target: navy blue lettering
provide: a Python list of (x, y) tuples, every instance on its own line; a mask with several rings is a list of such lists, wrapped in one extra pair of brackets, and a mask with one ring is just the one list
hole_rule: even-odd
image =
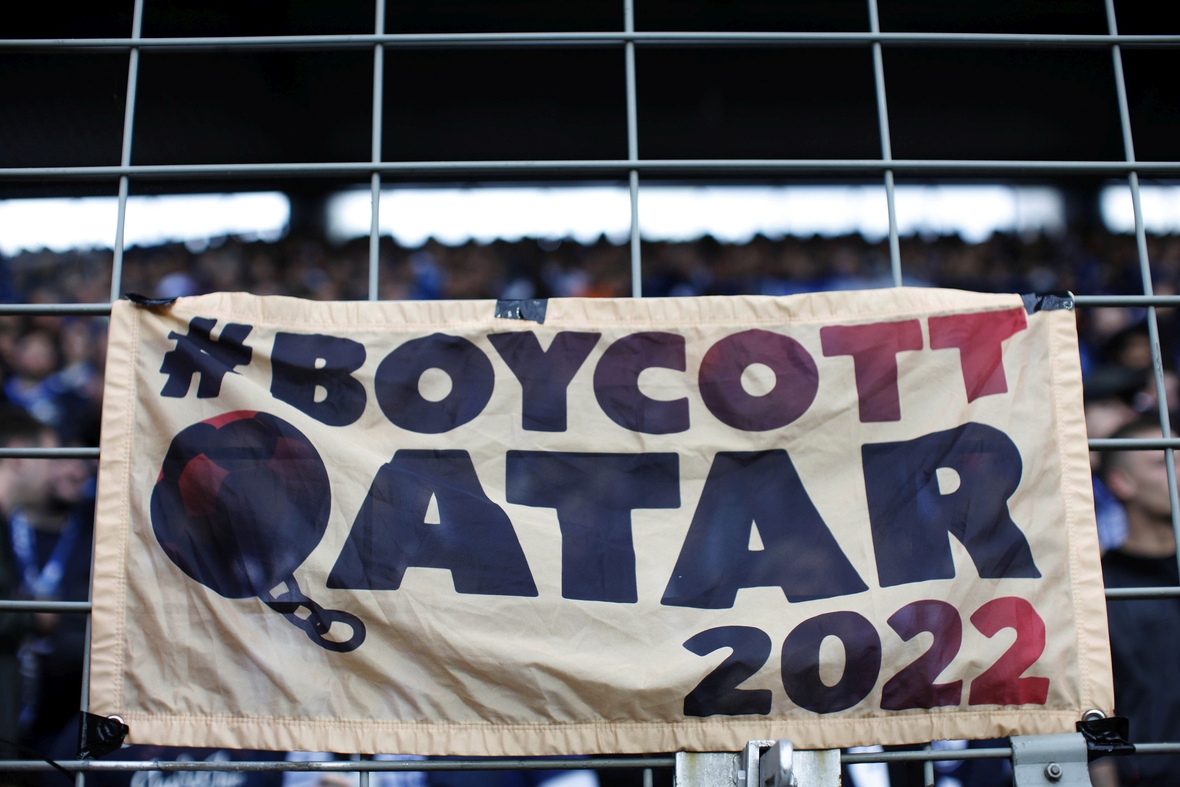
[[(721, 452), (717, 453), (672, 576), (663, 597), (663, 605), (719, 609), (732, 607), (739, 588), (779, 585), (790, 602), (829, 598), (868, 590), (813, 505), (786, 451), (780, 449), (760, 452)], [(750, 550), (751, 528), (756, 524), (764, 549)]]
[[(1011, 518), (1007, 503), (1022, 478), (1022, 461), (1015, 443), (1004, 433), (987, 425), (972, 423), (906, 441), (863, 445), (862, 456), (869, 513), (880, 584), (885, 587), (937, 579), (954, 578), (955, 572), (948, 532), (966, 548), (982, 578), (1040, 577), (1026, 537)], [(936, 470), (948, 467), (958, 475), (959, 487), (945, 495), (941, 492)]]
[(686, 431), (689, 427), (689, 404), (687, 398), (665, 401), (651, 399), (639, 391), (638, 379), (642, 371), (648, 368), (665, 368), (684, 372), (686, 368), (685, 338), (677, 334), (658, 332), (642, 332), (623, 337), (612, 344), (605, 352), (596, 366), (594, 377), (594, 390), (602, 411), (615, 422), (629, 430), (649, 434), (666, 434)]
[(684, 716), (705, 717), (716, 715), (770, 714), (772, 704), (772, 692), (767, 689), (741, 689), (737, 687), (754, 675), (768, 660), (772, 647), (770, 636), (760, 629), (743, 626), (724, 626), (701, 631), (682, 644), (695, 655), (704, 656), (723, 648), (731, 648), (731, 654), (696, 686), (685, 698), (683, 708)]
[(562, 536), (562, 594), (563, 598), (635, 604), (637, 597), (631, 518), (632, 509), (675, 508), (680, 506), (678, 454), (670, 453), (620, 454), (564, 453), (508, 451), (506, 496), (509, 503), (556, 509)]
[[(412, 566), (450, 569), (456, 593), (537, 597), (536, 585), (512, 525), (505, 512), (485, 495), (467, 451), (400, 450), (378, 472), (328, 580), (328, 587), (346, 589), (398, 590), (406, 569)], [(439, 523), (425, 522), (432, 496), (436, 499)]]
[(187, 395), (194, 374), (200, 374), (196, 398), (211, 398), (219, 396), (222, 379), (227, 372), (237, 374), (233, 367), (250, 364), (253, 350), (242, 343), (252, 330), (252, 326), (234, 323), (226, 324), (215, 341), (209, 335), (218, 320), (198, 317), (190, 321), (187, 336), (171, 331), (167, 337), (177, 342), (176, 348), (164, 354), (160, 372), (169, 376), (161, 392), (161, 396), (181, 398)]
[[(392, 423), (401, 428), (418, 433), (435, 434), (446, 432), (470, 421), (480, 414), (490, 398), (494, 387), (494, 371), (490, 361), (481, 349), (465, 338), (437, 333), (408, 341), (393, 350), (380, 364), (375, 374), (375, 393), (379, 406)], [(419, 391), (419, 380), (425, 371), (433, 368), (441, 369), (450, 377), (452, 388), (446, 397), (436, 402), (424, 398)]]
[[(845, 710), (862, 701), (873, 689), (879, 676), (882, 658), (881, 642), (874, 625), (861, 615), (850, 611), (838, 611), (822, 614), (804, 621), (787, 636), (781, 652), (781, 678), (789, 698), (799, 706), (817, 713), (830, 713)], [(843, 675), (835, 685), (829, 686), (822, 681), (820, 674), (820, 648), (824, 639), (830, 636), (838, 637), (846, 654)]]
[[(316, 334), (280, 333), (276, 334), (272, 354), (272, 396), (293, 406), (322, 423), (332, 426), (346, 426), (358, 420), (365, 410), (366, 396), (363, 384), (351, 375), (365, 362), (366, 352), (363, 344), (347, 338)], [(322, 401), (316, 401), (317, 387), (321, 387), (327, 392)]]
[[(768, 431), (792, 423), (808, 409), (818, 391), (818, 370), (812, 357), (799, 342), (782, 334), (756, 329), (737, 333), (719, 340), (704, 354), (699, 375), (699, 385), (702, 399), (714, 416), (727, 425), (745, 431)], [(777, 382), (772, 390), (761, 396), (750, 395), (741, 384), (742, 373), (754, 363), (764, 364), (774, 372)]]
[(582, 365), (600, 337), (600, 333), (562, 331), (554, 337), (548, 350), (543, 350), (533, 331), (489, 334), (488, 338), (517, 378), (522, 388), (522, 428), (531, 431), (562, 432), (567, 429), (567, 404), (566, 393), (569, 383)]

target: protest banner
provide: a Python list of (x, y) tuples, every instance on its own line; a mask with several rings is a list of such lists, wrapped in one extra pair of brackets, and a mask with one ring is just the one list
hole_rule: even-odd
[(1073, 313), (1027, 297), (902, 288), (785, 297), (346, 303), (220, 293), (153, 305), (116, 304), (112, 313), (98, 507), (91, 694), (94, 712), (124, 717), (136, 743), (260, 749), (486, 755), (737, 750), (748, 740), (787, 737), (800, 749), (1066, 731), (1090, 708), (1112, 711), (1110, 668)]

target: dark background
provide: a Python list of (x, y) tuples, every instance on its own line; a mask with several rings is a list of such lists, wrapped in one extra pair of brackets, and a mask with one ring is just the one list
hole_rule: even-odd
[[(386, 161), (443, 160), (618, 159), (627, 157), (623, 51), (617, 47), (581, 48), (386, 50), (383, 152)], [(640, 155), (645, 158), (878, 158), (880, 152), (870, 47), (637, 47)], [(143, 52), (141, 57), (132, 164), (368, 161), (370, 154), (372, 49), (340, 51), (232, 52)], [(1109, 49), (889, 47), (883, 54), (895, 158), (1121, 160), (1123, 152)], [(0, 53), (0, 167), (119, 164), (128, 53), (53, 53), (6, 50)], [(145, 0), (143, 36), (263, 35), (373, 32), (372, 0)], [(868, 31), (868, 6), (861, 0), (636, 0), (636, 28), (641, 31)], [(975, 2), (880, 0), (881, 27), (886, 32), (1106, 33), (1102, 0), (986, 0)], [(386, 32), (617, 31), (624, 25), (621, 0), (556, 3), (546, 0), (390, 2)], [(1171, 159), (1180, 131), (1180, 49), (1126, 49), (1124, 56), (1137, 155), (1142, 161)], [(129, 37), (132, 0), (30, 4), (4, 21), (3, 38)], [(348, 184), (340, 179), (221, 181), (132, 180), (132, 193), (280, 189), (293, 195), (296, 224), (328, 193)], [(1144, 0), (1119, 0), (1116, 5), (1121, 33), (1180, 33), (1178, 16)], [(115, 181), (1, 181), (0, 198), (115, 193)], [(1095, 221), (1097, 177), (1064, 177), (1054, 181), (1066, 189), (1073, 221)]]

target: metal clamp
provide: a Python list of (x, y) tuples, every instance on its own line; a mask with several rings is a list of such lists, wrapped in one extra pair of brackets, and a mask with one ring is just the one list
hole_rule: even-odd
[(778, 740), (759, 757), (758, 770), (758, 787), (799, 787), (799, 783), (794, 771), (795, 763), (793, 746), (789, 740)]
[(1011, 737), (1014, 787), (1091, 787), (1088, 766), (1088, 749), (1085, 737), (1079, 733), (1068, 734), (1021, 736)]
[(1134, 745), (1129, 742), (1129, 720), (1123, 717), (1106, 717), (1099, 711), (1090, 711), (1076, 725), (1077, 731), (1082, 734), (1086, 741), (1091, 761), (1107, 755), (1124, 756), (1134, 754), (1136, 750)]
[(789, 740), (755, 740), (748, 742), (741, 753), (702, 753), (682, 752), (676, 753), (674, 784), (678, 787), (838, 787), (840, 783), (840, 750), (796, 751)]

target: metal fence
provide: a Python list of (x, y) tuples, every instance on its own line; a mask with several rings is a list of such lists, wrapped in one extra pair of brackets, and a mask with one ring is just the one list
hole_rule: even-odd
[[(1180, 174), (1180, 160), (1137, 162), (1121, 50), (1143, 47), (1180, 49), (1180, 35), (1119, 35), (1114, 0), (1105, 0), (1108, 34), (888, 33), (880, 30), (877, 0), (866, 0), (870, 32), (636, 32), (633, 0), (624, 0), (622, 32), (386, 34), (386, 0), (376, 0), (374, 34), (146, 38), (141, 35), (144, 0), (134, 0), (132, 29), (128, 38), (76, 39), (0, 39), (0, 52), (128, 52), (129, 58), (120, 165), (116, 166), (0, 167), (1, 181), (118, 181), (118, 204), (110, 299), (120, 296), (126, 208), (130, 181), (255, 178), (295, 179), (319, 176), (369, 176), (372, 197), (368, 279), (368, 300), (377, 300), (379, 265), (379, 201), (382, 177), (438, 176), (490, 181), (516, 177), (628, 178), (630, 190), (630, 257), (632, 297), (641, 297), (640, 174), (676, 178), (724, 175), (746, 177), (791, 174), (834, 177), (880, 175), (886, 192), (890, 268), (894, 286), (902, 286), (902, 270), (894, 189), (895, 175), (990, 176), (1125, 175), (1132, 199), (1142, 296), (1074, 295), (1079, 307), (1145, 307), (1162, 439), (1090, 439), (1091, 450), (1165, 450), (1173, 530), (1180, 543), (1180, 508), (1174, 454), (1180, 439), (1171, 437), (1156, 308), (1180, 306), (1180, 296), (1154, 296), (1139, 186), (1139, 174), (1170, 175)], [(525, 48), (622, 48), (625, 65), (627, 158), (623, 160), (443, 161), (386, 161), (382, 154), (384, 49)], [(644, 159), (639, 156), (635, 47), (682, 47), (767, 46), (771, 47), (836, 46), (871, 49), (881, 155), (876, 159)], [(370, 50), (374, 53), (370, 160), (344, 163), (311, 162), (250, 164), (132, 165), (132, 144), (141, 51)], [(892, 155), (883, 48), (927, 46), (966, 48), (1009, 47), (1110, 50), (1124, 153), (1124, 161), (894, 159)], [(236, 762), (232, 763), (95, 760), (61, 762), (83, 787), (86, 772), (165, 771), (280, 771), (361, 772), (361, 787), (367, 787), (370, 772), (395, 771), (620, 768), (673, 768), (672, 756), (544, 759), (458, 759), (434, 761)], [(927, 784), (933, 784), (933, 761), (1013, 757), (1012, 747), (935, 752), (928, 746), (921, 751), (842, 754), (841, 763), (924, 761)], [(57, 305), (0, 305), (0, 315), (108, 315), (110, 304), (61, 304)], [(0, 601), (0, 610), (90, 614), (90, 602)], [(98, 448), (3, 448), (0, 457), (97, 458)], [(1108, 600), (1180, 597), (1180, 587), (1107, 589)], [(0, 771), (40, 771), (51, 766), (39, 761), (0, 761)], [(1180, 753), (1180, 742), (1136, 745), (1136, 754)], [(88, 708), (89, 654), (87, 650), (81, 708)]]

